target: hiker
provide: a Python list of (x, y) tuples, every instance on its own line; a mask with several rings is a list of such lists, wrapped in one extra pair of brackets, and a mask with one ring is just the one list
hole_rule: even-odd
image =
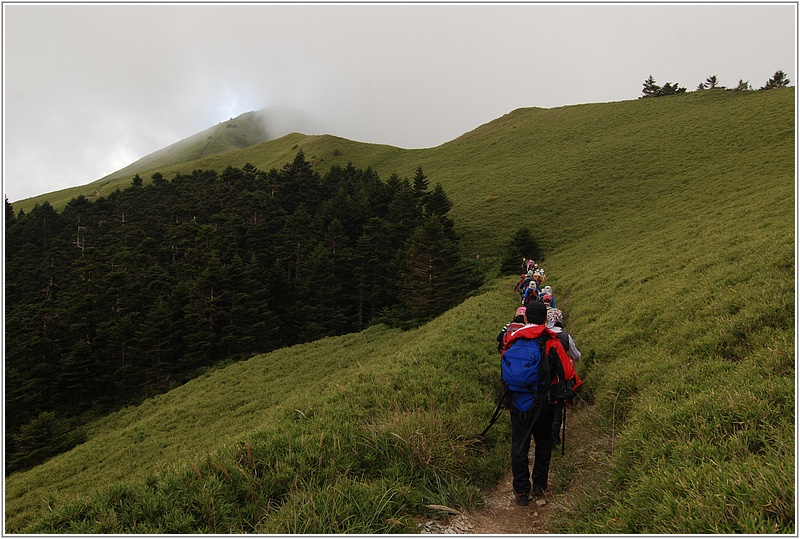
[(582, 354), (577, 348), (572, 335), (566, 332), (563, 327), (563, 312), (557, 308), (548, 309), (546, 326), (556, 333), (569, 358), (571, 359), (573, 364), (581, 359)]
[(534, 272), (533, 279), (538, 283), (536, 284), (540, 287), (545, 283), (546, 277), (544, 270), (540, 268)]
[[(517, 290), (519, 292), (521, 301), (524, 305), (524, 295), (527, 290), (532, 283), (535, 284), (533, 280), (531, 275), (526, 275), (522, 282)], [(538, 287), (537, 292), (538, 294)]]
[(507, 332), (509, 335), (518, 329), (521, 329), (525, 324), (524, 319), (525, 307), (519, 307), (516, 311), (513, 319), (503, 327), (497, 337), (498, 345), (498, 350), (501, 354), (505, 351), (504, 344), (504, 339)]
[(522, 281), (519, 286), (515, 289), (519, 294), (520, 298), (520, 300), (524, 305), (524, 295), (531, 281), (529, 277), (526, 276)]
[(535, 282), (531, 281), (528, 287), (524, 292), (523, 296), (522, 301), (524, 305), (533, 300), (538, 299), (538, 292), (536, 287)]
[(545, 304), (548, 310), (553, 308), (552, 303), (552, 296), (546, 293), (541, 295), (540, 301)]
[[(507, 406), (511, 416), (511, 461), (516, 504), (523, 506), (528, 504), (529, 494), (540, 497), (546, 491), (551, 456), (553, 445), (552, 427), (554, 420), (554, 405), (558, 394), (567, 394), (580, 386), (581, 382), (555, 333), (546, 327), (547, 309), (543, 303), (532, 301), (525, 308), (524, 327), (504, 337), (505, 352), (503, 362), (503, 377), (508, 386)], [(536, 387), (521, 385), (512, 381), (514, 365), (519, 366), (537, 364)], [(531, 472), (528, 456), (532, 436), (535, 442), (534, 462)], [(533, 359), (541, 357), (541, 362)], [(542, 385), (537, 382), (541, 377)]]
[(549, 284), (542, 289), (542, 293), (545, 294), (549, 294), (551, 297), (551, 305), (554, 309), (556, 306), (556, 301), (552, 291), (552, 288)]
[(526, 270), (529, 271), (534, 270), (536, 264), (534, 260), (530, 259), (527, 259), (526, 262)]
[[(563, 312), (557, 308), (548, 309), (546, 326), (554, 332), (557, 336), (573, 365), (577, 361), (581, 359), (581, 354), (575, 344), (573, 337), (563, 329)], [(554, 446), (562, 443), (560, 434), (563, 423), (565, 419), (564, 414), (565, 408), (568, 404), (568, 396), (565, 390), (564, 394), (557, 395), (554, 413), (553, 430), (552, 428)]]
[(526, 279), (526, 274), (522, 274), (521, 273), (520, 278), (514, 286), (513, 290), (518, 293), (522, 296), (524, 290), (522, 287), (523, 283)]

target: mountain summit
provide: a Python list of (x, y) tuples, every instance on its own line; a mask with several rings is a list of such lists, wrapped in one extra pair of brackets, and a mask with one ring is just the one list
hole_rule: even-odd
[(321, 122), (308, 113), (300, 110), (277, 106), (244, 113), (147, 155), (125, 167), (101, 179), (108, 180), (124, 177), (130, 177), (143, 170), (150, 170), (178, 164), (208, 156), (248, 147), (279, 138), (293, 132), (302, 132), (306, 134), (316, 134), (322, 132)]

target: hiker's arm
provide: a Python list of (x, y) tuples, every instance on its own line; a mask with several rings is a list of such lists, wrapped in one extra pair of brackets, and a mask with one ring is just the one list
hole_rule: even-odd
[(583, 383), (574, 368), (571, 360), (570, 360), (565, 353), (561, 361), (564, 371), (564, 382), (565, 382), (567, 401), (570, 402), (573, 395), (582, 384)]
[(580, 351), (577, 348), (574, 340), (570, 334), (569, 339), (569, 354), (574, 361), (579, 361), (582, 355)]

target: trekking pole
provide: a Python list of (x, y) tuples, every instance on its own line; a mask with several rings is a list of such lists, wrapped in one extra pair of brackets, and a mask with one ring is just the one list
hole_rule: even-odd
[(491, 427), (496, 421), (499, 417), (501, 413), (506, 393), (504, 391), (499, 400), (490, 420), (489, 423), (482, 433), (478, 437), (483, 438)]

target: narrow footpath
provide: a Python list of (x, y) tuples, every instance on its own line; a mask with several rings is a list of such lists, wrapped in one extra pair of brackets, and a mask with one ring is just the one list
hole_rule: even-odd
[(443, 510), (440, 518), (431, 518), (418, 524), (421, 534), (549, 534), (549, 517), (559, 495), (548, 493), (542, 498), (532, 499), (527, 506), (519, 506), (515, 503), (511, 484), (512, 478), (510, 467), (505, 478), (491, 492), (484, 494), (485, 503), (483, 507), (471, 512), (458, 512), (454, 514)]
[[(576, 406), (571, 407), (568, 415), (566, 452), (564, 458), (560, 454), (560, 446), (554, 449), (550, 472), (550, 485), (546, 494), (540, 498), (531, 500), (527, 506), (517, 506), (514, 500), (510, 466), (503, 480), (491, 490), (484, 493), (484, 506), (471, 511), (461, 511), (456, 509), (438, 511), (436, 518), (432, 516), (418, 522), (417, 526), (420, 534), (465, 534), (498, 535), (521, 534), (530, 535), (551, 533), (551, 519), (553, 512), (573, 506), (576, 497), (598, 487), (614, 446), (613, 434), (603, 430), (593, 407), (578, 399)], [(532, 462), (534, 443), (529, 457)], [(559, 489), (554, 483), (567, 486)]]

